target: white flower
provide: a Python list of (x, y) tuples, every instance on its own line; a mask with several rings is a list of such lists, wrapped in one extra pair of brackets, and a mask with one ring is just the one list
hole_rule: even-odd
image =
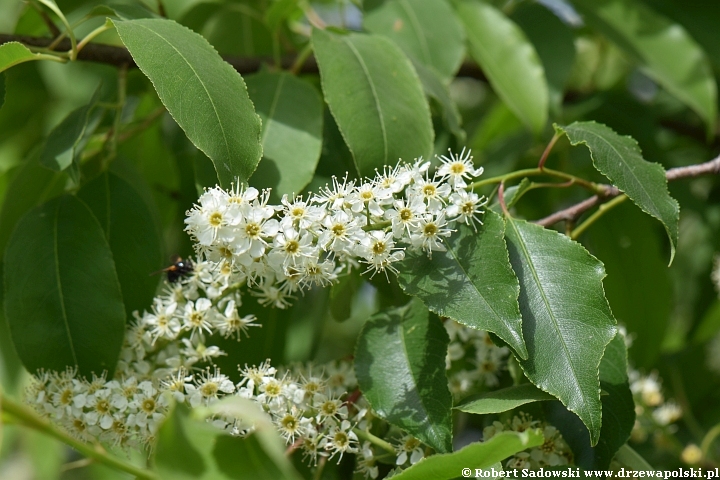
[(409, 199), (395, 200), (392, 207), (384, 212), (384, 217), (392, 222), (392, 229), (393, 235), (397, 238), (402, 238), (405, 233), (409, 233), (412, 228), (416, 227), (421, 217), (425, 216), (426, 210), (426, 206), (421, 197), (413, 194)]
[(682, 411), (680, 407), (673, 402), (669, 401), (658, 408), (654, 410), (652, 414), (654, 419), (659, 425), (664, 426), (668, 425), (676, 421), (682, 417)]
[(452, 191), (450, 185), (446, 183), (425, 178), (418, 181), (410, 188), (413, 193), (418, 195), (426, 201), (428, 211), (433, 214), (438, 214), (443, 211), (443, 209), (448, 197)]
[(357, 452), (358, 440), (357, 435), (352, 431), (352, 427), (349, 421), (345, 420), (339, 425), (333, 425), (328, 432), (323, 438), (320, 443), (321, 447), (330, 452), (330, 459), (339, 453), (338, 464), (342, 459), (343, 454), (347, 452), (352, 453)]
[(281, 222), (282, 229), (293, 228), (312, 231), (317, 224), (321, 221), (324, 215), (323, 209), (316, 206), (310, 205), (300, 197), (295, 198), (291, 203), (285, 194), (281, 201), (283, 208), (284, 217)]
[(475, 169), (472, 160), (471, 150), (464, 148), (459, 155), (449, 151), (449, 157), (444, 155), (439, 157), (443, 164), (438, 171), (438, 175), (447, 180), (451, 187), (456, 190), (467, 188), (467, 184), (465, 180), (479, 176), (484, 172), (482, 167)]
[(149, 334), (151, 335), (153, 344), (159, 338), (166, 338), (170, 339), (175, 338), (181, 329), (181, 325), (179, 320), (174, 314), (177, 307), (177, 303), (170, 303), (166, 304), (156, 297), (152, 307), (152, 313), (145, 314), (142, 318), (145, 324), (150, 327)]
[(413, 230), (410, 236), (411, 243), (413, 247), (420, 248), (428, 253), (428, 256), (431, 256), (432, 251), (445, 251), (446, 249), (442, 242), (442, 237), (449, 237), (453, 231), (445, 227), (448, 225), (445, 219), (445, 213), (441, 212), (437, 217), (430, 216), (426, 216), (419, 221), (417, 226)]
[(473, 192), (468, 192), (463, 190), (459, 190), (450, 195), (450, 200), (451, 204), (448, 206), (446, 211), (449, 218), (454, 221), (460, 221), (468, 225), (472, 225), (476, 231), (475, 223), (482, 224), (477, 215), (483, 213), (482, 207), (486, 205), (488, 199), (479, 196)]
[(320, 193), (313, 198), (320, 206), (326, 206), (332, 210), (337, 210), (345, 208), (350, 208), (350, 204), (348, 202), (348, 197), (352, 192), (354, 188), (354, 180), (349, 181), (346, 174), (341, 183), (334, 175), (332, 178), (332, 188), (328, 185), (320, 189)]
[(199, 206), (193, 209), (188, 212), (188, 217), (185, 221), (187, 228), (195, 237), (200, 245), (211, 245), (217, 238), (228, 239), (232, 237), (232, 230), (229, 226), (237, 222), (239, 212), (235, 209), (231, 209), (228, 202), (229, 198), (228, 193), (219, 188), (213, 188), (205, 192), (198, 200)]
[(411, 465), (413, 465), (421, 460), (424, 456), (421, 441), (410, 435), (406, 435), (400, 440), (400, 444), (396, 448), (398, 455), (396, 461), (396, 465), (403, 465), (409, 461)]
[(312, 236), (309, 232), (305, 232), (301, 237), (299, 232), (292, 227), (288, 227), (276, 235), (273, 242), (273, 247), (268, 256), (268, 264), (281, 271), (281, 272), (290, 265), (294, 266), (303, 263), (304, 259), (312, 257), (317, 255), (313, 246)]
[(235, 335), (238, 341), (241, 339), (241, 334), (248, 336), (248, 327), (261, 327), (261, 324), (255, 323), (258, 319), (253, 315), (247, 315), (243, 317), (240, 317), (236, 306), (235, 300), (230, 300), (227, 305), (222, 315), (217, 318), (216, 321), (218, 331), (226, 338)]
[(211, 309), (213, 302), (203, 297), (198, 299), (194, 302), (190, 301), (185, 304), (184, 311), (182, 317), (183, 325), (183, 329), (191, 331), (191, 338), (196, 333), (201, 333), (204, 331), (210, 334), (212, 333), (213, 319), (214, 309)]
[(383, 173), (377, 175), (376, 183), (383, 189), (388, 190), (393, 193), (399, 193), (406, 187), (411, 180), (411, 176), (407, 174), (402, 174), (402, 169), (400, 163), (394, 167), (386, 165), (383, 168)]
[(391, 265), (394, 262), (401, 261), (404, 257), (404, 252), (396, 247), (393, 240), (393, 234), (390, 232), (385, 233), (381, 231), (371, 231), (363, 240), (358, 249), (359, 254), (364, 257), (369, 266), (368, 270), (374, 270), (373, 275), (379, 271), (385, 272), (387, 269), (397, 274), (397, 269)]
[(235, 230), (235, 235), (232, 245), (236, 248), (239, 253), (249, 253), (250, 257), (255, 258), (261, 257), (265, 251), (267, 244), (266, 238), (275, 236), (279, 230), (279, 222), (275, 219), (270, 218), (274, 215), (274, 208), (260, 205), (243, 205), (243, 218), (240, 222)]
[(361, 214), (365, 212), (377, 217), (381, 217), (384, 211), (381, 205), (392, 199), (392, 194), (391, 190), (383, 188), (372, 183), (364, 183), (348, 196), (348, 200), (352, 211), (357, 214)]
[(217, 367), (211, 375), (209, 368), (198, 377), (194, 379), (195, 384), (186, 384), (185, 386), (190, 404), (194, 408), (200, 405), (208, 405), (217, 399), (221, 393), (233, 393), (235, 389), (233, 382), (225, 375), (220, 373)]
[(324, 249), (333, 251), (337, 253), (352, 254), (352, 248), (360, 238), (366, 234), (362, 231), (358, 218), (352, 216), (345, 211), (341, 210), (335, 212), (331, 215), (326, 216), (322, 222), (323, 229), (318, 238), (318, 244)]

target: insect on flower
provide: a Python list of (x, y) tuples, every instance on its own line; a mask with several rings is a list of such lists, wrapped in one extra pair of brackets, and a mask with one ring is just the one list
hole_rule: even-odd
[(194, 268), (194, 263), (189, 259), (184, 259), (178, 255), (173, 258), (173, 264), (165, 268), (152, 273), (149, 275), (154, 275), (163, 272), (167, 274), (168, 282), (173, 283), (177, 282), (181, 278), (187, 276), (193, 272)]

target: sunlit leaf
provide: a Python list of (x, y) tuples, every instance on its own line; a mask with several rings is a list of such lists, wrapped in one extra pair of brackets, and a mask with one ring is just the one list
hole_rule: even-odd
[(521, 360), (520, 365), (532, 383), (561, 400), (568, 409), (578, 415), (589, 430), (591, 445), (597, 444), (601, 428), (601, 411), (599, 367), (606, 346), (615, 334), (615, 322), (603, 292), (602, 281), (605, 274), (602, 264), (581, 246), (564, 235), (524, 221), (508, 217), (506, 221), (506, 233), (511, 264), (520, 281), (520, 308), (523, 320), (523, 332), (529, 355), (527, 360)]
[(261, 124), (250, 100), (243, 79), (229, 64), (225, 62), (204, 38), (171, 20), (161, 19), (141, 19), (125, 21), (114, 21), (118, 33), (139, 67), (151, 80), (162, 102), (192, 142), (213, 161), (221, 185), (228, 188), (233, 181), (246, 182), (256, 168), (262, 153), (260, 140)]
[(539, 389), (532, 384), (521, 384), (480, 394), (471, 398), (465, 400), (455, 408), (467, 413), (480, 414), (484, 414), (501, 413), (525, 404), (540, 401), (555, 400), (555, 397)]
[(445, 358), (449, 339), (438, 317), (430, 316), (424, 305), (417, 299), (413, 299), (408, 305), (375, 315), (368, 320), (358, 339), (355, 355), (355, 369), (360, 389), (378, 416), (403, 429), (441, 453), (452, 451), (452, 398), (449, 391), (445, 371)]
[(354, 158), (359, 174), (373, 176), (376, 168), (381, 169), (383, 165), (396, 164), (399, 158), (409, 160), (421, 156), (427, 157), (432, 152), (433, 132), (429, 110), (419, 79), (410, 62), (400, 49), (387, 39), (380, 36), (363, 34), (336, 34), (317, 29), (313, 31), (312, 42), (319, 67), (325, 99)]
[(667, 186), (667, 181), (664, 168), (659, 164), (646, 161), (642, 156), (639, 146), (633, 138), (626, 136), (621, 136), (605, 125), (591, 121), (589, 122), (577, 122), (565, 127), (556, 126), (556, 130), (566, 134), (573, 145), (584, 144), (589, 148), (594, 166), (645, 212), (661, 221), (671, 242), (670, 264), (674, 258), (678, 235), (679, 207), (677, 201), (670, 196)]

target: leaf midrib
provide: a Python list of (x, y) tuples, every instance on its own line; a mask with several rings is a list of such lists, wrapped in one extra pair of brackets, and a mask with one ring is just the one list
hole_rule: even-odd
[(55, 213), (53, 225), (53, 245), (55, 274), (58, 292), (59, 302), (61, 309), (62, 317), (65, 327), (65, 331), (68, 338), (68, 342), (75, 365), (78, 365), (77, 354), (76, 354), (68, 321), (61, 281), (59, 253), (58, 244), (58, 222), (60, 211), (62, 201), (58, 201)]
[[(525, 246), (525, 241), (512, 218), (506, 223), (510, 224), (518, 237), (521, 250), (527, 261), (534, 280), (541, 295), (552, 322), (554, 328), (562, 346), (576, 386), (580, 385), (567, 345), (560, 331), (557, 318), (552, 310), (548, 299), (543, 289), (535, 267), (528, 250)], [(585, 403), (585, 395), (582, 388), (576, 388)], [(592, 424), (592, 416), (590, 420)]]
[(264, 146), (267, 136), (272, 124), (272, 122), (277, 106), (286, 77), (285, 75), (281, 75), (278, 81), (276, 89), (271, 104), (265, 124), (265, 129), (262, 136), (261, 143)]
[(215, 114), (216, 119), (221, 131), (224, 145), (225, 145), (228, 161), (232, 158), (228, 141), (223, 124), (221, 120), (216, 106), (205, 84), (192, 65), (187, 59), (173, 44), (160, 34), (140, 23), (134, 22), (133, 24), (145, 29), (155, 35), (166, 43), (178, 54), (191, 70), (204, 90)]
[(371, 90), (377, 113), (383, 138), (383, 164), (387, 162), (388, 156), (388, 145), (386, 128), (383, 114), (378, 95), (368, 69), (362, 57), (355, 47), (347, 38), (342, 38), (343, 42), (348, 46), (357, 60), (363, 70), (367, 82)]
[[(657, 210), (659, 215), (660, 210), (655, 202), (644, 187), (643, 183), (634, 173), (633, 169), (629, 165), (623, 156), (613, 145), (600, 135), (588, 129), (584, 129), (584, 131), (598, 139), (603, 143), (609, 146), (612, 151), (619, 157), (626, 169), (630, 173), (632, 177), (642, 190), (645, 196)], [(593, 158), (593, 162), (596, 163), (596, 155), (591, 151), (591, 157)], [(642, 162), (646, 162), (642, 156), (640, 154), (640, 159)], [(616, 182), (616, 179), (610, 179), (611, 181)], [(651, 167), (652, 162), (647, 162)], [(584, 141), (589, 148), (587, 141)], [(665, 192), (667, 194), (667, 186)]]
[(432, 65), (432, 58), (426, 38), (421, 34), (423, 30), (414, 11), (410, 6), (406, 0), (399, 0), (400, 7), (404, 10), (410, 21), (413, 32), (418, 40), (421, 49), (426, 62), (428, 65)]

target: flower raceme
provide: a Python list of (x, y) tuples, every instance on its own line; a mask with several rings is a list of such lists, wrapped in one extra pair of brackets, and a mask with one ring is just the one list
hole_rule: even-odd
[(228, 191), (218, 187), (207, 190), (187, 214), (186, 229), (196, 242), (196, 249), (199, 256), (230, 270), (239, 283), (247, 283), (263, 304), (286, 308), (293, 294), (316, 285), (326, 286), (361, 263), (367, 265), (366, 272), (397, 272), (395, 263), (403, 260), (405, 248), (424, 251), (430, 256), (433, 251), (444, 251), (443, 239), (451, 235), (455, 224), (461, 222), (474, 227), (487, 200), (468, 190), (468, 181), (482, 173), (482, 168), (474, 168), (469, 149), (458, 154), (438, 157), (442, 163), (433, 175), (429, 174), (430, 162), (419, 159), (411, 164), (401, 163), (377, 173), (375, 178), (362, 181), (335, 178), (318, 193), (292, 198), (284, 195), (280, 205), (269, 205), (269, 192), (237, 186)]

